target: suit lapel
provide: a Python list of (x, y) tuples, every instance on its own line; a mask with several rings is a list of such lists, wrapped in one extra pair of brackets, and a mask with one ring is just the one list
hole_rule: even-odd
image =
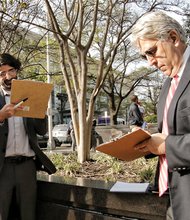
[(171, 102), (168, 112), (169, 112), (168, 117), (168, 125), (169, 133), (175, 133), (175, 128), (174, 123), (175, 115), (177, 104), (178, 101), (181, 95), (188, 85), (189, 85), (190, 81), (190, 64), (189, 66), (190, 59), (190, 55), (187, 62), (187, 63), (185, 67), (181, 78), (178, 86), (174, 96)]
[(0, 108), (2, 108), (6, 103), (5, 104), (5, 99), (2, 89), (0, 89)]
[[(0, 89), (0, 109), (6, 104), (5, 99), (5, 97), (1, 88)], [(8, 119), (6, 119), (3, 127), (4, 131), (4, 132), (8, 134)]]

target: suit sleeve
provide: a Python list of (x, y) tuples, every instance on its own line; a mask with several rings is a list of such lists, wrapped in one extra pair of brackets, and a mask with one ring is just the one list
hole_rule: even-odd
[(47, 132), (48, 128), (47, 117), (43, 118), (45, 119), (33, 119), (33, 123), (34, 129), (36, 133), (37, 134), (41, 135), (45, 135)]

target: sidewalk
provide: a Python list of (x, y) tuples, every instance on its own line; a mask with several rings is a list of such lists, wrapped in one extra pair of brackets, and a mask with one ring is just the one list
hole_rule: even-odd
[(42, 148), (41, 148), (44, 152), (48, 152), (59, 153), (68, 154), (72, 152), (71, 145), (69, 144), (63, 144), (59, 147), (54, 148), (56, 149)]

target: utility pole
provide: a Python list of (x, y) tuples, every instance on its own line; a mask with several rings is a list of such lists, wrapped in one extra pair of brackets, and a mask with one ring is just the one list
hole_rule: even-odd
[[(54, 149), (55, 149), (55, 142), (53, 138), (52, 131), (53, 127), (52, 118), (52, 96), (51, 94), (48, 102), (48, 111), (47, 109), (48, 117), (48, 134), (49, 138), (48, 141), (47, 146), (50, 150), (50, 151)], [(49, 32), (47, 32), (46, 39), (46, 51), (47, 67), (47, 83), (51, 83), (50, 70), (50, 64), (49, 47)], [(48, 14), (47, 15), (47, 28), (49, 27), (49, 23)]]

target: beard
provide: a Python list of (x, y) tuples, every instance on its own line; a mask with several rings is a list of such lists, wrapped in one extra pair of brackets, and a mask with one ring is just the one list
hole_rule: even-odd
[(4, 90), (6, 91), (10, 91), (11, 89), (12, 81), (13, 79), (17, 79), (17, 76), (14, 77), (10, 79), (5, 79), (1, 81), (1, 85)]

